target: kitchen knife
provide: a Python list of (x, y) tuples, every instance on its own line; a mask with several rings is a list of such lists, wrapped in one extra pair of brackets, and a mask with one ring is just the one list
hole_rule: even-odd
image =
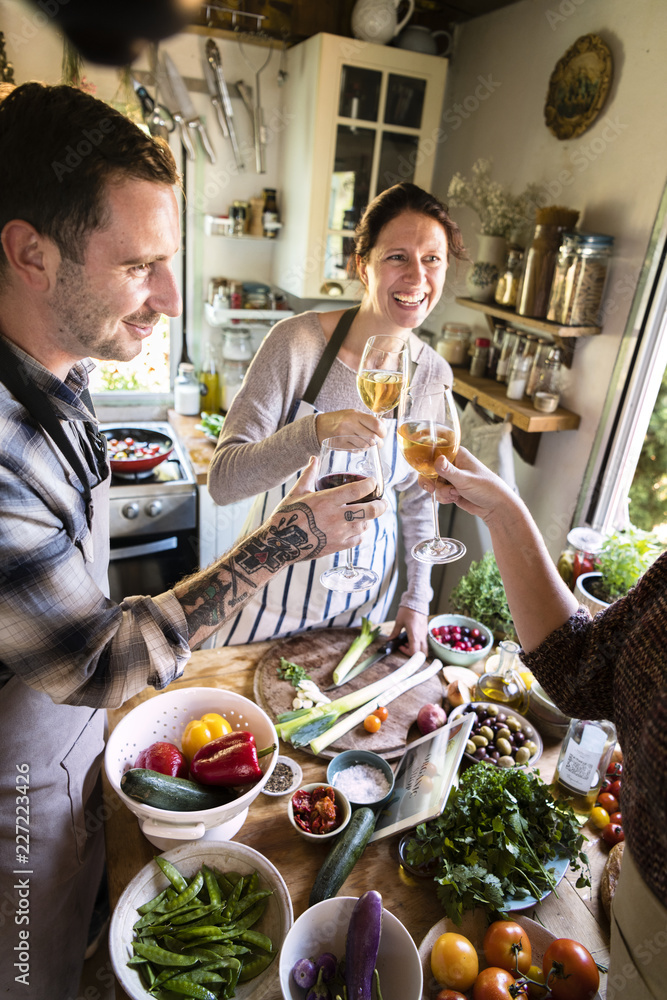
[[(185, 138), (188, 129), (194, 129), (198, 131), (202, 145), (209, 159), (212, 164), (216, 162), (214, 151), (204, 125), (197, 113), (191, 99), (186, 86), (179, 72), (169, 54), (164, 52), (163, 59), (171, 89), (174, 95), (176, 108), (172, 113), (175, 119), (177, 114), (182, 118), (179, 124), (184, 144), (190, 156), (190, 150)], [(194, 149), (190, 143), (192, 154), (189, 158), (194, 159)]]
[(343, 681), (339, 685), (333, 684), (322, 690), (330, 691), (342, 686), (365, 670), (391, 653), (397, 651), (402, 645), (408, 641), (408, 632), (402, 631), (399, 635), (389, 640), (373, 654), (362, 661), (349, 671), (346, 675)]
[(238, 170), (244, 170), (245, 166), (238, 144), (233, 119), (233, 109), (222, 67), (222, 62), (217, 44), (213, 39), (209, 39), (206, 44), (206, 59), (212, 78), (206, 75), (212, 102), (214, 101), (214, 95), (218, 105), (217, 111), (219, 123), (225, 137), (229, 136), (232, 146), (236, 163)]

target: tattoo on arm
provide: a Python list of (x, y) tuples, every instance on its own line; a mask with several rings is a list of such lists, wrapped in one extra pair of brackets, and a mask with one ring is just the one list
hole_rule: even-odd
[[(290, 563), (295, 562), (305, 554), (314, 559), (326, 543), (326, 536), (317, 525), (311, 509), (306, 503), (297, 502), (281, 508), (279, 523), (241, 541), (233, 554), (215, 566), (184, 581), (186, 589), (181, 593), (177, 586), (177, 596), (183, 607), (187, 618), (190, 637), (200, 642), (224, 622), (251, 597), (258, 585), (251, 579), (252, 575), (264, 569), (274, 575)], [(305, 515), (308, 525), (308, 533), (298, 525), (299, 513)], [(198, 638), (197, 634), (200, 629), (206, 629), (206, 634)]]

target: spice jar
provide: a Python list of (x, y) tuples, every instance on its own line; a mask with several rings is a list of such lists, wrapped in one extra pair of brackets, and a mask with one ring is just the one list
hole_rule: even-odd
[(581, 826), (587, 821), (595, 803), (616, 742), (616, 731), (614, 725), (606, 720), (586, 720), (572, 719), (562, 746), (552, 781), (551, 790), (555, 796), (563, 800), (572, 807)]
[(508, 248), (508, 257), (504, 269), (499, 278), (495, 293), (495, 300), (498, 304), (515, 308), (523, 261), (523, 248), (511, 244)]
[(442, 334), (436, 345), (436, 350), (450, 365), (461, 366), (466, 364), (468, 355), (468, 346), (471, 329), (467, 324), (445, 323), (442, 329)]
[(248, 214), (248, 207), (246, 202), (240, 201), (235, 201), (232, 206), (230, 213), (232, 221), (232, 231), (233, 235), (237, 236), (245, 234)]
[(524, 351), (519, 354), (517, 354), (512, 364), (508, 379), (506, 395), (508, 399), (517, 400), (521, 400), (525, 393), (528, 377), (532, 363), (532, 357)]
[(562, 368), (560, 352), (559, 348), (553, 348), (545, 360), (538, 376), (533, 396), (533, 407), (542, 412), (554, 412), (558, 407), (561, 389), (561, 374)]
[(200, 413), (201, 394), (199, 382), (195, 373), (195, 367), (192, 363), (179, 363), (177, 376), (174, 385), (174, 408), (179, 415), (196, 416)]
[(514, 350), (514, 347), (518, 340), (518, 332), (509, 326), (505, 331), (502, 347), (496, 370), (496, 381), (503, 382), (507, 382), (510, 361)]
[(544, 338), (538, 338), (537, 347), (533, 358), (533, 362), (526, 389), (526, 395), (530, 397), (534, 395), (535, 388), (540, 372), (547, 357), (553, 346), (553, 342)]
[(484, 377), (486, 372), (488, 354), (491, 341), (488, 338), (478, 337), (475, 341), (470, 368), (470, 374), (474, 377)]
[(500, 322), (494, 322), (494, 332), (487, 358), (486, 378), (496, 379), (497, 367), (501, 352), (506, 328), (504, 323)]
[(564, 233), (556, 262), (546, 319), (566, 325), (581, 326), (598, 325), (599, 314), (614, 238), (603, 234), (576, 232)]
[(223, 330), (223, 341), (222, 354), (224, 361), (242, 361), (248, 363), (253, 358), (252, 338), (249, 330), (243, 327), (242, 329), (234, 330), (227, 329)]

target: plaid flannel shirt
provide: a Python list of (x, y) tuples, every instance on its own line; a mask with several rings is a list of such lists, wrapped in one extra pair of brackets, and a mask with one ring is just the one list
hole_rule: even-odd
[[(91, 541), (80, 483), (57, 448), (0, 381), (0, 688), (15, 676), (34, 689), (47, 693), (54, 702), (95, 707), (116, 707), (148, 685), (161, 689), (182, 673), (190, 654), (187, 623), (181, 606), (171, 591), (156, 597), (130, 597), (118, 605), (109, 600), (88, 572)], [(47, 392), (67, 433), (88, 467), (82, 420), (92, 418), (79, 396), (88, 383), (88, 365), (80, 362), (71, 369), (64, 383), (13, 344), (6, 343), (18, 357), (31, 383)], [(108, 522), (108, 508), (94, 512)], [(100, 480), (90, 472), (91, 489)], [(95, 556), (108, 562), (107, 551)]]

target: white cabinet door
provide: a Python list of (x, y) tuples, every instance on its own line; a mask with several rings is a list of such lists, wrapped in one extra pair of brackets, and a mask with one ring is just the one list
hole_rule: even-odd
[(204, 568), (231, 549), (239, 537), (254, 498), (248, 499), (224, 506), (217, 505), (211, 497), (206, 486), (200, 486), (198, 490), (199, 528), (199, 556), (200, 568)]

